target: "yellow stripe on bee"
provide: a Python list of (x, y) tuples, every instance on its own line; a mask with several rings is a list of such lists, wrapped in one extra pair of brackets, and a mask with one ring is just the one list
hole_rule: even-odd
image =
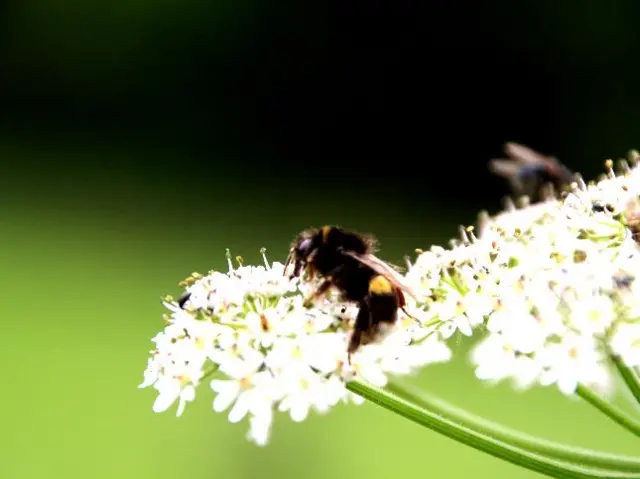
[(329, 232), (331, 231), (332, 227), (330, 226), (323, 226), (321, 230), (323, 243), (326, 243), (328, 239)]
[(369, 283), (369, 293), (379, 295), (389, 294), (394, 290), (390, 282), (384, 276), (378, 275), (372, 279)]

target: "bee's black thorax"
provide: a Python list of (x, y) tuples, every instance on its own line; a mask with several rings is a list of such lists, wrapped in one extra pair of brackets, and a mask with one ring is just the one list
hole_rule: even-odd
[(350, 270), (358, 266), (357, 262), (346, 257), (341, 251), (345, 250), (360, 254), (367, 254), (370, 250), (370, 246), (363, 238), (356, 234), (348, 232), (336, 227), (325, 226), (316, 233), (312, 238), (312, 247), (316, 251), (313, 261), (314, 268), (320, 275), (330, 275), (335, 274), (335, 269), (342, 266), (346, 269)]
[(345, 258), (338, 272), (331, 277), (332, 281), (337, 288), (342, 291), (345, 300), (361, 302), (369, 293), (369, 283), (377, 274), (370, 269), (359, 264), (354, 260), (350, 258)]

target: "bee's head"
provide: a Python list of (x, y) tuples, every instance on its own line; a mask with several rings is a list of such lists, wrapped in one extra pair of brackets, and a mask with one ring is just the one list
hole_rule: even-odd
[(285, 275), (290, 268), (291, 264), (293, 264), (293, 270), (289, 276), (292, 277), (296, 277), (300, 276), (303, 267), (310, 263), (315, 255), (317, 248), (314, 243), (313, 236), (307, 233), (302, 233), (293, 244), (288, 257), (285, 267)]
[(295, 250), (296, 257), (305, 261), (306, 261), (310, 255), (313, 249), (313, 243), (312, 238), (309, 237), (301, 239), (296, 245)]

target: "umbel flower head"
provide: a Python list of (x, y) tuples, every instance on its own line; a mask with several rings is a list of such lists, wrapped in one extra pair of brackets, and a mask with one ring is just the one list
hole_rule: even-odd
[(193, 401), (201, 384), (208, 384), (215, 394), (213, 409), (218, 412), (227, 411), (230, 422), (237, 422), (248, 416), (249, 426), (248, 438), (261, 446), (267, 442), (275, 411), (287, 412), (295, 422), (304, 420), (312, 410), (322, 414), (341, 402), (363, 402), (344, 387), (353, 377), (384, 387), (389, 375), (409, 375), (429, 364), (447, 361), (452, 355), (445, 342), (457, 332), (470, 337), (475, 331), (482, 338), (470, 355), (477, 378), (491, 382), (510, 378), (519, 388), (554, 384), (565, 394), (574, 394), (579, 383), (606, 392), (611, 386), (608, 358), (614, 354), (629, 367), (640, 366), (640, 288), (634, 274), (640, 270), (640, 253), (637, 240), (640, 229), (640, 170), (626, 167), (617, 177), (608, 165), (607, 176), (597, 183), (587, 185), (579, 179), (562, 199), (552, 199), (519, 209), (511, 208), (492, 218), (484, 216), (476, 238), (472, 228), (462, 229), (461, 240), (453, 241), (450, 248), (434, 247), (419, 254), (404, 276), (420, 298), (407, 297), (409, 317), (400, 312), (398, 320), (379, 341), (360, 347), (348, 363), (346, 351), (357, 307), (330, 295), (310, 309), (302, 303), (317, 283), (286, 278), (280, 263), (234, 267), (228, 252), (229, 271), (194, 274), (182, 283), (189, 295), (185, 303), (166, 297), (166, 328), (153, 339), (154, 344), (141, 387), (152, 386), (159, 392), (153, 409), (160, 413), (178, 401), (177, 414), (181, 415), (187, 402)]
[(233, 423), (249, 417), (249, 439), (262, 446), (267, 442), (274, 411), (286, 411), (294, 421), (303, 421), (312, 410), (322, 414), (340, 402), (362, 403), (363, 399), (346, 390), (345, 382), (356, 375), (375, 385), (385, 386), (388, 373), (407, 374), (430, 363), (447, 361), (451, 354), (434, 327), (403, 315), (380, 342), (361, 347), (348, 363), (347, 350), (351, 324), (355, 316), (354, 305), (341, 303), (331, 296), (311, 309), (302, 304), (315, 284), (285, 278), (283, 264), (264, 261), (264, 265), (234, 267), (228, 253), (229, 269), (227, 273), (211, 272), (205, 277), (194, 273), (185, 283), (189, 298), (182, 307), (172, 298), (165, 298), (164, 304), (170, 312), (165, 330), (152, 339), (157, 347), (152, 351), (141, 387), (152, 386), (159, 392), (153, 410), (162, 412), (178, 401), (177, 415), (182, 414), (186, 403), (194, 400), (197, 388), (206, 379), (215, 393), (213, 409), (218, 412), (229, 410), (228, 419)]

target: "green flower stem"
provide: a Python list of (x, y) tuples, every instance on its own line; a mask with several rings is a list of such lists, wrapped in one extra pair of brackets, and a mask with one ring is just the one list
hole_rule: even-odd
[(431, 411), (457, 423), (462, 424), (477, 432), (482, 433), (504, 442), (538, 454), (559, 459), (566, 462), (615, 471), (640, 472), (640, 458), (602, 452), (561, 444), (518, 432), (474, 415), (460, 408), (454, 406), (442, 400), (426, 394), (422, 391), (409, 385), (400, 385), (395, 381), (391, 381), (386, 388), (394, 394), (425, 409)]
[(585, 386), (579, 383), (576, 393), (583, 399), (608, 416), (614, 421), (628, 430), (640, 438), (640, 422), (609, 402), (602, 398)]
[(616, 366), (620, 375), (626, 384), (628, 388), (633, 395), (637, 402), (640, 404), (640, 378), (637, 373), (634, 369), (627, 366), (623, 363), (619, 356), (615, 355), (611, 355), (613, 361)]
[(464, 444), (519, 466), (559, 479), (584, 479), (599, 478), (606, 479), (631, 478), (636, 479), (640, 478), (640, 474), (622, 473), (585, 468), (565, 463), (528, 452), (456, 423), (451, 420), (395, 396), (389, 392), (357, 380), (347, 383), (347, 389), (388, 410), (396, 413), (412, 421)]

